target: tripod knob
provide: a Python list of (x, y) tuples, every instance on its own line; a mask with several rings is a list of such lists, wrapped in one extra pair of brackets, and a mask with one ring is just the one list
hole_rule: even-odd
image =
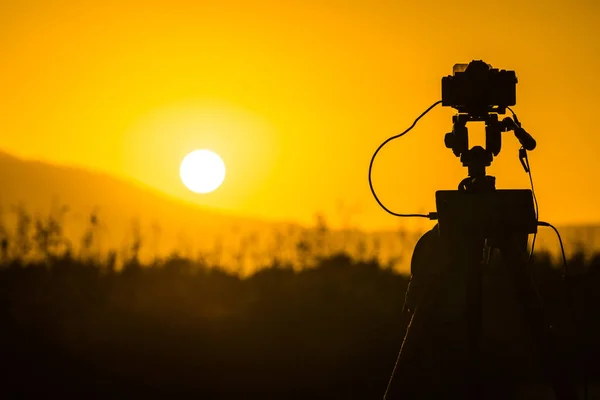
[(444, 141), (446, 148), (453, 148), (454, 138), (453, 133), (451, 132), (445, 134)]
[(451, 149), (456, 157), (460, 157), (462, 153), (466, 150), (467, 143), (461, 143), (460, 137), (459, 139), (455, 132), (446, 133), (444, 138), (444, 142), (446, 147)]
[(492, 153), (480, 146), (475, 146), (467, 152), (462, 155), (461, 159), (463, 166), (472, 167), (486, 167), (490, 166), (493, 159)]
[(444, 138), (445, 146), (451, 149), (455, 155), (455, 156), (460, 157), (464, 153), (468, 151), (468, 136), (467, 127), (455, 126), (452, 132), (446, 134)]

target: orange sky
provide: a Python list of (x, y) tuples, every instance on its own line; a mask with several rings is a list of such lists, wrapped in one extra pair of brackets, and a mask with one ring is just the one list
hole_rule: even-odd
[[(600, 136), (596, 114), (600, 101), (600, 4), (595, 1), (506, 1), (501, 3), (474, 1), (316, 1), (278, 2), (270, 0), (236, 1), (129, 1), (13, 1), (0, 2), (0, 149), (20, 156), (88, 167), (141, 181), (174, 196), (242, 214), (309, 222), (316, 211), (328, 213), (334, 223), (340, 220), (336, 210), (340, 200), (357, 211), (350, 223), (369, 229), (397, 226), (399, 222), (379, 209), (369, 191), (366, 177), (369, 159), (380, 141), (406, 128), (422, 110), (440, 98), (441, 77), (450, 74), (454, 63), (482, 59), (496, 67), (516, 70), (519, 79), (516, 111), (525, 127), (538, 139), (538, 147), (530, 156), (543, 220), (559, 223), (600, 222), (599, 189), (594, 180), (600, 173)], [(452, 152), (444, 147), (443, 134), (451, 129), (452, 109), (436, 108), (417, 128), (382, 152), (375, 166), (375, 184), (383, 201), (397, 212), (433, 211), (435, 189), (454, 189), (466, 172)], [(221, 155), (229, 171), (223, 187), (210, 195), (196, 195), (184, 189), (178, 176), (179, 163), (186, 153), (207, 146)], [(506, 134), (501, 153), (490, 170), (501, 188), (529, 186), (517, 158), (518, 143), (511, 134)], [(472, 126), (471, 143), (482, 144), (482, 126)]]

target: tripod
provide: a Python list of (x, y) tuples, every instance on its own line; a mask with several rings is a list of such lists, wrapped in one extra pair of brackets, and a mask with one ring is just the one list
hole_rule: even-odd
[[(500, 133), (512, 129), (523, 146), (520, 153), (523, 166), (527, 168), (525, 151), (535, 148), (535, 140), (521, 128), (520, 123), (509, 118), (499, 121), (496, 113), (477, 115), (459, 114), (453, 116), (453, 131), (445, 136), (445, 143), (468, 169), (468, 177), (462, 180), (457, 191), (436, 191), (438, 224), (421, 238), (415, 248), (411, 262), (411, 280), (406, 294), (405, 309), (410, 319), (394, 371), (384, 399), (451, 398), (484, 399), (484, 393), (481, 376), (482, 360), (482, 273), (494, 251), (499, 251), (512, 279), (521, 313), (521, 318), (531, 335), (534, 353), (544, 366), (556, 398), (560, 400), (577, 399), (577, 393), (560, 359), (555, 342), (554, 331), (545, 318), (539, 296), (526, 270), (528, 234), (537, 232), (537, 218), (531, 190), (496, 190), (494, 177), (486, 175), (486, 167), (490, 166), (494, 155), (501, 151)], [(436, 334), (445, 344), (433, 352), (441, 352), (452, 365), (438, 375), (414, 376), (412, 370), (426, 350), (419, 342)], [(478, 146), (468, 149), (468, 132), (465, 124), (470, 121), (486, 121), (486, 148)], [(448, 306), (450, 297), (440, 295), (441, 291), (452, 279), (456, 279), (460, 295), (459, 310), (444, 320), (441, 309)], [(448, 338), (456, 336), (462, 337), (457, 341)]]

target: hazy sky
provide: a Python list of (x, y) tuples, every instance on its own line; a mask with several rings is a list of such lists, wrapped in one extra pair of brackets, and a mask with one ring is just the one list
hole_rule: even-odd
[[(308, 222), (317, 210), (329, 214), (333, 222), (339, 221), (337, 207), (341, 201), (354, 213), (350, 223), (367, 228), (396, 226), (399, 222), (379, 209), (368, 190), (367, 169), (371, 154), (383, 139), (405, 129), (422, 110), (441, 97), (441, 77), (451, 74), (453, 64), (480, 58), (498, 68), (516, 70), (518, 78), (516, 111), (525, 128), (538, 139), (538, 148), (530, 155), (542, 219), (558, 223), (600, 221), (599, 155), (600, 145), (597, 110), (600, 105), (600, 2), (594, 1), (342, 1), (130, 1), (3, 1), (0, 7), (0, 149), (24, 157), (87, 167), (140, 181), (174, 196), (243, 214)], [(435, 108), (410, 134), (387, 147), (375, 164), (374, 182), (383, 201), (397, 212), (433, 211), (435, 189), (454, 189), (467, 172), (442, 140), (451, 127), (453, 109)], [(210, 195), (195, 195), (184, 188), (177, 173), (182, 156), (197, 148), (209, 148), (220, 154), (228, 167), (225, 185)], [(504, 135), (503, 150), (490, 169), (500, 188), (526, 188), (529, 182), (518, 161), (518, 144), (512, 133)], [(483, 144), (483, 127), (471, 126), (471, 144)]]

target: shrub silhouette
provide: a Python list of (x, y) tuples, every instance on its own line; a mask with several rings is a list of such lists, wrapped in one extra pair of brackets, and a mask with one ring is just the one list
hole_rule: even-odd
[[(171, 396), (191, 394), (204, 399), (243, 398), (356, 398), (361, 399), (382, 398), (407, 322), (401, 315), (408, 278), (375, 260), (357, 260), (345, 253), (313, 254), (308, 246), (301, 246), (303, 259), (312, 261), (310, 268), (297, 269), (274, 256), (272, 262), (245, 279), (206, 262), (176, 256), (144, 266), (136, 256), (143, 239), (138, 235), (121, 270), (115, 270), (116, 251), (105, 258), (90, 258), (88, 252), (76, 257), (68, 248), (50, 247), (47, 235), (32, 235), (26, 226), (35, 220), (21, 210), (23, 217), (15, 237), (4, 235), (0, 271), (0, 339), (3, 347), (1, 380), (4, 393), (15, 395), (45, 394), (90, 397), (119, 396), (124, 397)], [(532, 271), (548, 310), (558, 318), (561, 338), (584, 346), (589, 376), (598, 379), (600, 345), (591, 339), (600, 336), (600, 324), (596, 311), (600, 305), (600, 256), (576, 256), (573, 262), (580, 274), (564, 285), (560, 271), (547, 253), (533, 256)], [(488, 358), (482, 367), (508, 388), (523, 380), (535, 380), (527, 365), (516, 364), (508, 355), (511, 346), (498, 342), (497, 356)], [(574, 315), (585, 336), (571, 330), (569, 303), (579, 311)], [(59, 229), (40, 223), (57, 240)], [(39, 249), (42, 257), (30, 259), (32, 249)], [(327, 236), (321, 231), (321, 244)]]

